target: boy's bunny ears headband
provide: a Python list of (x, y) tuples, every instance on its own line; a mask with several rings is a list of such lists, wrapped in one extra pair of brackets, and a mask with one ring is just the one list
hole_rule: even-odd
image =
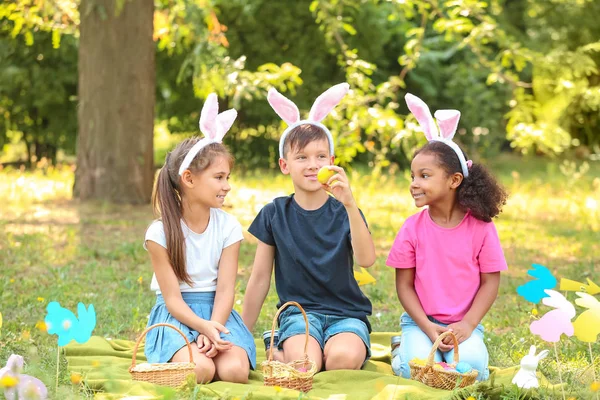
[(334, 155), (333, 139), (329, 129), (320, 123), (333, 109), (339, 103), (349, 90), (349, 85), (346, 83), (341, 83), (330, 88), (324, 92), (316, 99), (311, 108), (308, 119), (304, 120), (300, 120), (300, 115), (298, 107), (292, 101), (288, 99), (273, 88), (269, 90), (267, 98), (270, 105), (275, 111), (288, 125), (281, 137), (279, 143), (279, 149), (280, 157), (284, 158), (284, 152), (283, 147), (288, 133), (293, 129), (301, 125), (306, 124), (312, 125), (321, 128), (326, 134), (329, 140), (330, 154)]
[(466, 160), (463, 153), (456, 143), (452, 141), (456, 131), (460, 117), (460, 112), (457, 110), (438, 110), (434, 113), (438, 124), (436, 124), (427, 105), (419, 98), (407, 92), (405, 99), (408, 107), (418, 121), (424, 132), (428, 141), (440, 141), (451, 147), (457, 155), (459, 159), (464, 177), (468, 177), (468, 170), (472, 164), (471, 160)]
[(200, 130), (205, 136), (194, 145), (187, 153), (179, 169), (179, 175), (181, 176), (185, 170), (189, 167), (192, 161), (201, 149), (212, 143), (221, 143), (224, 136), (231, 127), (237, 116), (237, 111), (233, 108), (218, 114), (218, 101), (216, 93), (210, 93), (207, 98), (202, 109), (199, 122)]

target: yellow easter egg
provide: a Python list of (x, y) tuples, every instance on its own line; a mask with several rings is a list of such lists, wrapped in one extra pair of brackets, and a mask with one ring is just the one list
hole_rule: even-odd
[(326, 185), (328, 181), (336, 172), (332, 170), (329, 170), (327, 166), (323, 166), (318, 172), (317, 175), (317, 180), (321, 183)]

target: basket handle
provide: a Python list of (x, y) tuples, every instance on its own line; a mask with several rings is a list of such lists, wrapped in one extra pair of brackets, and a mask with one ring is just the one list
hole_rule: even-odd
[(173, 325), (165, 323), (159, 323), (151, 326), (144, 330), (140, 336), (137, 340), (133, 350), (132, 364), (130, 370), (136, 366), (136, 356), (139, 346), (146, 335), (149, 331), (157, 327), (162, 326), (168, 327), (173, 329), (177, 331), (184, 339), (189, 352), (189, 358), (191, 364), (193, 362), (193, 358), (191, 345), (189, 341), (183, 332), (179, 329)]
[(280, 307), (275, 316), (272, 324), (270, 344), (268, 361), (271, 362), (273, 356), (274, 334), (276, 324), (279, 316), (282, 311), (289, 306), (296, 306), (301, 312), (303, 316), (305, 323), (306, 330), (305, 337), (304, 353), (305, 359), (308, 359), (307, 349), (308, 345), (309, 337), (309, 324), (307, 316), (304, 310), (300, 304), (294, 301), (288, 301)]
[(440, 334), (434, 343), (428, 357), (426, 365), (428, 367), (433, 367), (435, 354), (440, 344), (446, 336), (451, 336), (453, 340), (454, 344), (454, 364), (457, 364), (459, 360), (459, 346), (458, 341), (456, 337), (452, 331), (446, 331)]

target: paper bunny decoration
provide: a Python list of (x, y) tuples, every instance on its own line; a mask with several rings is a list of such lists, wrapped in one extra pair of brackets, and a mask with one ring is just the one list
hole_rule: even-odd
[(43, 382), (32, 376), (21, 373), (23, 369), (24, 361), (23, 356), (12, 354), (7, 361), (6, 366), (0, 369), (0, 381), (9, 378), (15, 379), (16, 383), (14, 386), (4, 386), (4, 397), (8, 400), (22, 399), (37, 400), (45, 400), (47, 397), (47, 389)]
[(533, 269), (528, 271), (528, 275), (539, 279), (535, 280), (532, 280), (523, 285), (519, 286), (517, 289), (517, 293), (523, 297), (528, 301), (537, 304), (543, 298), (548, 296), (545, 291), (547, 289), (552, 289), (556, 286), (557, 282), (556, 278), (552, 274), (549, 269), (544, 266), (537, 264), (532, 264)]
[(560, 281), (560, 291), (567, 291), (584, 292), (593, 295), (600, 293), (600, 286), (593, 282), (591, 279), (587, 278), (587, 284), (563, 278)]
[(571, 320), (576, 314), (574, 306), (559, 292), (552, 290), (544, 290), (551, 297), (546, 297), (542, 299), (543, 304), (555, 308), (555, 310), (550, 311), (544, 315), (541, 319), (534, 321), (530, 324), (530, 329), (532, 333), (538, 335), (545, 341), (554, 343), (559, 341), (562, 334), (569, 336), (574, 335), (574, 329)]
[(434, 115), (437, 122), (437, 126), (426, 103), (416, 96), (408, 93), (405, 96), (405, 100), (409, 109), (415, 117), (421, 126), (428, 141), (439, 141), (444, 143), (451, 147), (457, 155), (459, 159), (464, 177), (468, 177), (468, 170), (472, 164), (472, 160), (466, 160), (462, 151), (452, 140), (456, 132), (461, 113), (457, 110), (437, 110)]
[(581, 292), (575, 292), (580, 298), (576, 299), (575, 303), (580, 306), (588, 309), (579, 315), (577, 319), (573, 323), (575, 335), (578, 339), (584, 342), (592, 343), (596, 342), (597, 337), (600, 333), (600, 301), (593, 296), (589, 294)]
[(179, 169), (180, 177), (190, 165), (192, 161), (202, 148), (211, 143), (221, 143), (224, 136), (232, 126), (237, 116), (237, 111), (234, 109), (230, 109), (219, 114), (218, 99), (216, 93), (210, 93), (207, 98), (202, 109), (199, 123), (200, 131), (206, 136), (197, 142), (188, 152)]
[(546, 357), (550, 351), (544, 350), (535, 356), (536, 348), (537, 347), (532, 345), (528, 354), (523, 357), (520, 362), (520, 368), (517, 373), (513, 378), (512, 383), (520, 388), (525, 389), (536, 388), (540, 386), (536, 375), (536, 371), (539, 361)]
[(268, 93), (267, 100), (276, 113), (288, 124), (279, 141), (279, 149), (280, 157), (284, 158), (283, 149), (285, 139), (290, 131), (298, 126), (305, 124), (313, 125), (322, 129), (326, 134), (328, 138), (330, 147), (330, 155), (334, 156), (333, 138), (328, 128), (324, 126), (321, 122), (340, 102), (344, 96), (349, 92), (349, 85), (346, 83), (340, 83), (329, 88), (318, 97), (313, 104), (306, 120), (301, 120), (298, 107), (290, 100), (278, 92), (275, 88), (271, 88)]
[(60, 306), (58, 302), (53, 301), (48, 304), (47, 309), (47, 314), (44, 321), (46, 325), (48, 334), (56, 334), (58, 337), (58, 346), (65, 346), (73, 340), (79, 343), (85, 343), (89, 340), (96, 325), (96, 313), (93, 305), (89, 305), (87, 309), (83, 303), (78, 303), (77, 310), (79, 319), (73, 312)]

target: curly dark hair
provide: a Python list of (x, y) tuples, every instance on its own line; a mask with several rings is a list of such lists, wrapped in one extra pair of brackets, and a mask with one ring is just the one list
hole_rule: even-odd
[[(508, 195), (504, 188), (500, 185), (494, 177), (483, 165), (473, 163), (469, 169), (469, 173), (468, 177), (464, 178), (457, 190), (457, 200), (459, 205), (463, 208), (470, 211), (473, 216), (478, 219), (487, 222), (491, 222), (493, 218), (500, 214), (502, 207), (506, 202)], [(436, 141), (431, 141), (415, 152), (415, 156), (421, 153), (434, 155), (439, 163), (440, 167), (444, 169), (448, 175), (456, 173), (462, 173), (462, 168), (458, 157), (452, 148), (442, 142)], [(465, 159), (468, 159), (464, 151)]]

